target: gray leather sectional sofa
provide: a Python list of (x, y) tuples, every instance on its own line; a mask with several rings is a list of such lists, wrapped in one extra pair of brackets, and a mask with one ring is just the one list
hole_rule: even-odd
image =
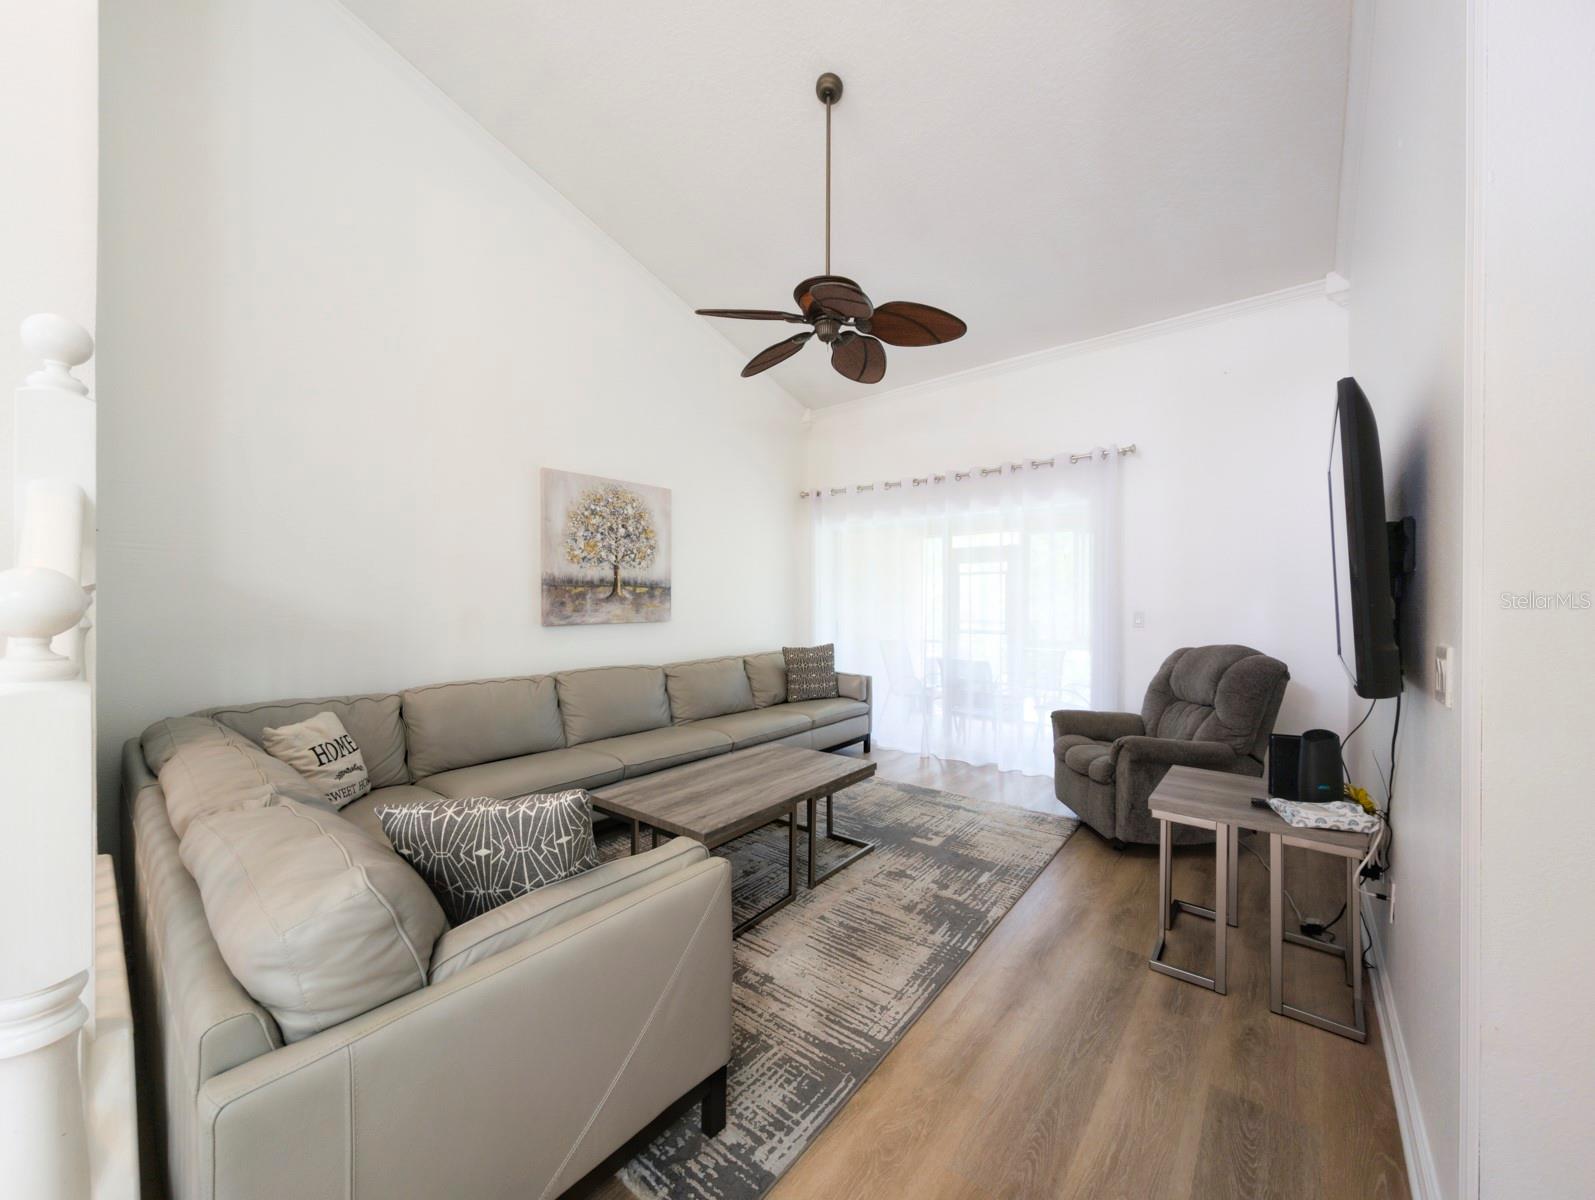
[(374, 808), (440, 797), (509, 796), (583, 786), (601, 796), (605, 784), (768, 741), (826, 750), (869, 739), (870, 680), (840, 674), (838, 698), (787, 703), (781, 655), (772, 653), (667, 665), (605, 668), (426, 686), (397, 693), (228, 706), (157, 724), (123, 750), (123, 840), (147, 1154), (174, 1200), (558, 1195), (617, 1153), (663, 1112), (703, 1096), (705, 1128), (714, 1129), (730, 1050), (730, 870), (685, 838), (524, 896), (438, 937), (424, 986), (328, 1028), (291, 1041), (226, 967), (197, 885), (179, 857), (181, 834), (202, 815), (260, 804), (288, 769), (258, 748), (262, 729), (334, 711), (361, 748), (374, 790), (340, 811), (356, 827), (382, 838)]

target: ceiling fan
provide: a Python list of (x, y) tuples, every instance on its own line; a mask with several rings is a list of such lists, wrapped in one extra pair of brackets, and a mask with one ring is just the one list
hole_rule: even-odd
[(830, 346), (832, 367), (847, 378), (865, 384), (875, 384), (885, 376), (886, 356), (882, 343), (908, 347), (936, 345), (958, 339), (968, 330), (964, 322), (952, 314), (929, 305), (897, 300), (875, 306), (854, 280), (831, 273), (831, 108), (842, 96), (842, 80), (829, 71), (818, 78), (816, 92), (826, 111), (825, 274), (803, 280), (793, 291), (800, 313), (757, 309), (697, 309), (698, 315), (806, 324), (813, 327), (762, 350), (749, 361), (740, 374), (744, 377), (754, 376), (796, 354), (813, 337)]

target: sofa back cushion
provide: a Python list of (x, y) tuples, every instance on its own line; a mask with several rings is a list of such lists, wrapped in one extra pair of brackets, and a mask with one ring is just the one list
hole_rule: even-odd
[(181, 859), (198, 886), (208, 923), (227, 966), (247, 991), (274, 1016), (286, 1042), (299, 1041), (425, 985), (433, 947), (446, 925), (442, 909), (424, 882), (394, 851), (335, 814), (289, 800), (261, 808), (207, 814), (194, 820), (178, 846)]
[(551, 676), (531, 676), (440, 684), (410, 689), (403, 693), (403, 718), (411, 772), (417, 780), (455, 769), (562, 748), (565, 744), (555, 681)]
[(294, 725), (327, 710), (336, 714), (361, 751), (373, 789), (413, 782), (406, 765), (405, 735), (401, 717), (401, 697), (397, 694), (369, 694), (306, 700), (284, 700), (208, 709), (196, 715), (210, 717), (245, 735), (257, 745), (264, 745), (263, 730), (268, 727)]
[(567, 745), (574, 746), (586, 742), (668, 726), (671, 722), (671, 712), (663, 668), (651, 666), (626, 666), (567, 671), (556, 675), (559, 703)]
[(1148, 736), (1185, 740), (1210, 740), (1227, 744), (1238, 754), (1259, 753), (1277, 714), (1289, 676), (1284, 662), (1242, 645), (1214, 645), (1176, 650), (1165, 660), (1148, 688), (1141, 713)]
[(669, 664), (664, 668), (672, 718), (677, 723), (692, 721), (751, 710), (754, 706), (754, 698), (742, 657), (734, 657)]
[(167, 718), (150, 726), (142, 735), (141, 746), (147, 765), (159, 777), (170, 823), (180, 839), (195, 819), (213, 812), (262, 807), (282, 795), (314, 804), (321, 794), (290, 766), (273, 757), (249, 739), (211, 719), (200, 717)]
[(745, 672), (749, 680), (755, 707), (762, 708), (787, 702), (786, 670), (784, 656), (779, 650), (762, 654), (746, 656), (744, 660)]

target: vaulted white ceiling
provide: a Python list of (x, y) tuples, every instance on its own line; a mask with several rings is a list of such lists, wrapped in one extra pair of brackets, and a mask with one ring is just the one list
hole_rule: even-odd
[[(813, 83), (822, 70), (837, 70), (847, 89), (835, 112), (834, 271), (857, 279), (876, 302), (910, 298), (953, 310), (970, 325), (962, 341), (929, 349), (890, 348), (886, 380), (872, 389), (835, 375), (823, 348), (812, 345), (770, 374), (803, 402), (816, 407), (1312, 280), (1332, 267), (1346, 82), (1349, 0), (926, 0), (805, 6), (725, 0), (648, 4), (592, 0), (343, 0), (347, 6), (692, 306), (789, 308), (794, 284), (822, 270), (823, 114)], [(785, 324), (716, 322), (747, 355), (791, 333)]]

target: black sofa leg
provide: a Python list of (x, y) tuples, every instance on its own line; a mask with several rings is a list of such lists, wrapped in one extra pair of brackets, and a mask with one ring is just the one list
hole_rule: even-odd
[(862, 746), (863, 753), (867, 754), (870, 753), (871, 747), (871, 740), (869, 735), (865, 735), (863, 739)]
[(701, 1105), (701, 1126), (705, 1137), (717, 1137), (726, 1125), (728, 1068), (723, 1066), (709, 1078), (705, 1086), (705, 1090)]
[(1128, 848), (1126, 842), (1116, 837), (1110, 840), (1111, 848), (1117, 852), (1123, 852)]

